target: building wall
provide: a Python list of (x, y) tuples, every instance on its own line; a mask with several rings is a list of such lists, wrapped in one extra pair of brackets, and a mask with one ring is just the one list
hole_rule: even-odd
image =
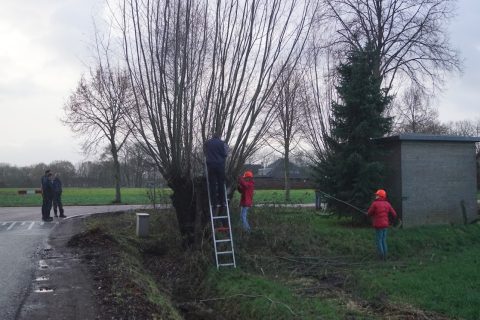
[(446, 224), (451, 223), (460, 224), (464, 222), (461, 203), (464, 202), (467, 216), (469, 221), (475, 218), (477, 214), (476, 189), (476, 173), (475, 152), (474, 143), (446, 142), (424, 141), (401, 141), (402, 209), (404, 226), (411, 226), (429, 224)]
[(385, 151), (383, 161), (385, 164), (384, 181), (384, 185), (380, 187), (385, 189), (389, 201), (392, 205), (396, 211), (399, 216), (402, 217), (402, 191), (401, 168), (401, 144), (397, 142), (393, 143), (382, 144), (382, 147)]

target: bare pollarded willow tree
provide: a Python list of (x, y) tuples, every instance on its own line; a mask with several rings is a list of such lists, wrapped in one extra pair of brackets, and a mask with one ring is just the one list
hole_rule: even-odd
[(227, 175), (233, 177), (238, 174), (244, 162), (256, 149), (267, 128), (271, 114), (266, 102), (282, 72), (274, 74), (273, 70), (284, 70), (286, 65), (298, 59), (308, 35), (311, 17), (315, 9), (309, 1), (284, 0), (216, 1), (199, 0), (167, 1), (123, 0), (117, 17), (123, 34), (124, 50), (136, 101), (136, 109), (131, 118), (137, 138), (144, 146), (173, 191), (172, 201), (177, 214), (180, 230), (187, 244), (193, 244), (202, 226), (201, 207), (206, 197), (199, 189), (196, 177), (203, 175), (202, 145), (213, 132), (219, 132), (231, 148), (227, 166)]

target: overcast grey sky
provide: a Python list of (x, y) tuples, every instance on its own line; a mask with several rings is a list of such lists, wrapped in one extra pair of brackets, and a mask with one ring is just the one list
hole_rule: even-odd
[(438, 98), (438, 105), (441, 121), (472, 119), (476, 119), (480, 118), (480, 0), (458, 0), (458, 6), (457, 16), (452, 22), (450, 26), (450, 37), (452, 46), (458, 50), (462, 59), (464, 60), (464, 73), (461, 75), (451, 76), (447, 82), (445, 90)]
[[(76, 139), (67, 127), (63, 126), (59, 119), (63, 116), (63, 105), (75, 87), (80, 77), (87, 69), (85, 63), (90, 57), (88, 49), (93, 33), (93, 16), (99, 14), (101, 0), (0, 0), (0, 162), (21, 166), (34, 164), (42, 162), (47, 164), (55, 160), (66, 160), (76, 163), (84, 159), (80, 149), (80, 140)], [(449, 77), (445, 92), (438, 95), (437, 100), (441, 121), (475, 119), (480, 117), (480, 0), (458, 0), (458, 15), (450, 26), (450, 35), (453, 46), (459, 50), (464, 61), (464, 75)]]

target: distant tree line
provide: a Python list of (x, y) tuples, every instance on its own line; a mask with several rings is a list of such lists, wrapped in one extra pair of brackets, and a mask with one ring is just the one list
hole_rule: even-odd
[[(81, 162), (75, 165), (69, 161), (55, 161), (49, 164), (41, 163), (21, 167), (4, 163), (0, 163), (0, 187), (5, 188), (40, 188), (40, 179), (46, 169), (50, 169), (51, 171), (60, 175), (62, 182), (65, 187), (106, 187), (110, 188), (115, 186), (115, 167), (114, 162), (110, 157), (103, 156), (102, 159), (94, 161), (87, 161)], [(120, 169), (121, 167), (120, 183), (122, 187), (148, 187), (154, 183), (158, 186), (164, 184), (163, 180), (155, 168), (141, 152), (138, 147), (128, 147), (120, 158)]]

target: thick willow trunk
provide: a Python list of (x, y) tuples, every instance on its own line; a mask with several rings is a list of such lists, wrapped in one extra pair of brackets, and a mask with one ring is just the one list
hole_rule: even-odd
[(208, 209), (208, 200), (205, 179), (198, 178), (193, 180), (181, 179), (176, 179), (169, 184), (173, 191), (172, 197), (172, 203), (175, 210), (181, 236), (182, 236), (182, 243), (184, 248), (199, 248), (203, 237), (204, 232), (210, 221)]

